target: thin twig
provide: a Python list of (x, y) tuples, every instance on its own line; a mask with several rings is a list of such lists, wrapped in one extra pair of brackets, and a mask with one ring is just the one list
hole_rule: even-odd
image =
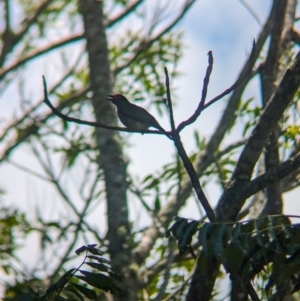
[[(40, 106), (40, 105), (45, 101), (41, 100), (35, 104), (25, 111), (22, 117), (8, 125), (4, 130), (2, 136), (0, 136), (0, 143), (9, 133), (10, 135), (10, 130), (15, 129), (21, 124), (26, 123), (26, 121)], [(73, 75), (81, 60), (85, 53), (86, 52), (81, 52), (72, 67), (65, 73), (49, 91), (50, 94), (54, 93), (57, 89), (61, 87), (70, 76)], [(90, 89), (88, 85), (88, 90), (85, 87), (83, 90), (79, 90), (83, 93), (76, 93), (77, 97), (80, 97)], [(39, 121), (42, 125), (46, 119), (42, 119), (44, 120), (39, 120)]]
[(176, 242), (175, 238), (172, 237), (169, 242), (169, 244), (168, 249), (169, 249), (167, 261), (165, 270), (163, 278), (163, 282), (160, 287), (159, 291), (157, 295), (153, 300), (155, 301), (159, 301), (162, 300), (162, 299), (165, 294), (166, 289), (169, 282), (172, 266), (172, 264), (174, 260), (174, 251), (176, 246)]
[(172, 132), (175, 132), (175, 124), (174, 119), (173, 108), (171, 98), (169, 84), (169, 77), (167, 67), (164, 67), (165, 74), (166, 80), (166, 84), (165, 82), (167, 89), (167, 103), (169, 111), (170, 119), (171, 128)]
[(22, 170), (28, 174), (30, 174), (44, 181), (49, 182), (53, 182), (53, 179), (49, 178), (48, 178), (37, 172), (18, 163), (11, 160), (9, 160), (8, 163), (17, 168), (21, 170)]
[(203, 110), (205, 102), (206, 96), (207, 96), (207, 92), (209, 81), (213, 66), (213, 58), (212, 53), (210, 50), (208, 53), (208, 60), (209, 64), (206, 71), (206, 74), (203, 81), (203, 86), (201, 99), (197, 108), (193, 115), (185, 121), (184, 121), (178, 126), (177, 131), (179, 132), (184, 129), (187, 125), (194, 123), (200, 115)]
[[(52, 50), (62, 47), (71, 43), (80, 41), (84, 39), (84, 33), (77, 33), (72, 36), (64, 38), (48, 45), (43, 48), (34, 50), (20, 58), (14, 63), (6, 68), (0, 71), (0, 79), (2, 79), (10, 72), (18, 68), (23, 65), (28, 61), (36, 58)], [(125, 64), (117, 68), (114, 72), (116, 74), (120, 72), (131, 64), (141, 53), (147, 49), (157, 40), (166, 33), (170, 31), (183, 17), (192, 5), (194, 4), (195, 0), (191, 0), (186, 2), (181, 11), (179, 15), (165, 28), (158, 34), (153, 38), (145, 42), (146, 47), (142, 47), (142, 49), (138, 49), (136, 54)], [(109, 28), (113, 26), (125, 16), (129, 13), (133, 11), (132, 7), (133, 9), (143, 1), (138, 1), (114, 19), (111, 20), (106, 24), (106, 28)]]
[[(24, 21), (24, 27), (17, 33), (12, 36), (11, 34), (8, 38), (13, 40), (13, 42), (12, 43), (7, 41), (8, 40), (4, 39), (3, 44), (3, 50), (0, 56), (0, 65), (1, 67), (3, 63), (7, 54), (12, 51), (12, 50), (21, 40), (28, 31), (30, 27), (34, 25), (38, 18), (47, 8), (51, 3), (54, 0), (45, 0), (39, 5), (34, 13), (30, 16), (26, 15), (26, 19), (22, 20)], [(11, 12), (7, 11), (7, 20), (8, 24), (6, 24), (9, 33), (11, 30), (10, 25), (10, 20), (9, 16)], [(9, 11), (9, 2), (11, 1), (6, 1), (7, 7), (6, 7)]]
[(179, 287), (168, 296), (164, 299), (162, 300), (164, 301), (177, 300), (174, 297), (181, 291), (182, 291), (184, 287), (188, 284), (192, 277), (192, 272), (183, 282)]
[(70, 207), (76, 216), (80, 217), (80, 214), (76, 207), (72, 201), (66, 193), (56, 178), (54, 174), (52, 163), (49, 155), (47, 147), (42, 142), (41, 144), (44, 149), (43, 150), (47, 158), (47, 163), (42, 159), (41, 152), (40, 152), (33, 146), (31, 146), (31, 148), (38, 161), (47, 175), (50, 177), (51, 181), (54, 185), (62, 198), (66, 204)]
[(262, 22), (260, 18), (256, 12), (252, 8), (245, 0), (239, 0), (241, 3), (249, 12), (261, 27), (262, 23)]
[(263, 174), (245, 184), (241, 190), (241, 194), (247, 198), (254, 194), (270, 185), (275, 183), (284, 178), (300, 167), (300, 153), (296, 154), (296, 155), (281, 163), (277, 166), (269, 170)]
[[(84, 33), (76, 33), (76, 34), (63, 38), (58, 41), (52, 43), (42, 48), (34, 50), (31, 52), (26, 54), (20, 58), (14, 63), (5, 69), (0, 72), (0, 80), (4, 77), (10, 72), (16, 69), (24, 64), (28, 61), (36, 58), (48, 52), (72, 43), (80, 41), (84, 39)], [(23, 36), (27, 31), (32, 24), (48, 5), (52, 0), (44, 1), (37, 10), (36, 14), (27, 22), (24, 28), (15, 38), (16, 40), (15, 44), (18, 43)], [(139, 4), (143, 2), (142, 0), (137, 1), (117, 16), (113, 19), (108, 21), (105, 28), (110, 28), (114, 26), (117, 22), (121, 20), (125, 17), (136, 8)]]
[(214, 103), (230, 93), (236, 89), (247, 77), (251, 72), (252, 70), (253, 63), (255, 59), (256, 45), (255, 41), (254, 39), (252, 49), (248, 62), (248, 68), (247, 68), (245, 73), (241, 75), (233, 85), (217, 96), (211, 100), (205, 105), (203, 107), (202, 112)]
[(56, 42), (50, 44), (42, 48), (37, 49), (32, 51), (32, 52), (26, 54), (13, 63), (5, 69), (2, 69), (0, 73), (0, 79), (2, 79), (10, 72), (20, 67), (29, 61), (47, 53), (52, 50), (56, 49), (71, 43), (82, 40), (84, 37), (84, 33), (79, 33), (81, 34), (75, 34), (66, 38), (64, 38)]

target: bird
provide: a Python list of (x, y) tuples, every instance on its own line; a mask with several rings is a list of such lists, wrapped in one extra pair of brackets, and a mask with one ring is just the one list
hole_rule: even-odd
[(142, 131), (147, 130), (150, 126), (157, 129), (165, 134), (170, 138), (170, 136), (161, 126), (155, 118), (155, 117), (151, 115), (148, 111), (141, 107), (134, 104), (130, 103), (126, 97), (120, 94), (113, 95), (108, 95), (108, 100), (112, 102), (117, 108), (117, 113), (120, 120), (127, 128), (133, 130)]

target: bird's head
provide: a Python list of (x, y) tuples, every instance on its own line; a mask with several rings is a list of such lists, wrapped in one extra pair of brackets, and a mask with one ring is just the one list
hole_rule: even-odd
[(116, 94), (114, 95), (108, 95), (108, 98), (107, 99), (117, 106), (125, 103), (128, 103), (128, 101), (125, 96), (124, 96), (120, 94)]

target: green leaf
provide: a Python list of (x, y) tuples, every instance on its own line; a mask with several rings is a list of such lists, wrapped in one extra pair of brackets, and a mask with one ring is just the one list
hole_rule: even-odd
[(122, 290), (114, 283), (112, 279), (101, 273), (92, 273), (87, 271), (81, 270), (79, 271), (85, 276), (76, 275), (76, 277), (87, 283), (93, 287), (98, 288), (116, 295), (120, 296), (124, 296), (127, 294)]
[(179, 250), (179, 254), (182, 255), (187, 251), (192, 239), (192, 237), (196, 231), (198, 226), (199, 222), (195, 221), (191, 221), (191, 222), (186, 224), (183, 234), (179, 239), (178, 244)]
[(122, 281), (123, 279), (122, 275), (120, 275), (120, 274), (113, 271), (110, 271), (108, 272), (110, 276), (111, 277), (119, 281)]
[(87, 250), (87, 247), (85, 246), (83, 246), (75, 250), (75, 252), (78, 256), (79, 255), (83, 252)]
[(71, 283), (72, 285), (86, 297), (89, 299), (93, 300), (97, 300), (97, 294), (92, 290), (86, 287), (79, 285), (75, 283)]
[(158, 194), (155, 200), (154, 207), (155, 212), (158, 212), (161, 208), (161, 202), (159, 197)]
[(236, 223), (232, 230), (230, 234), (231, 238), (232, 243), (233, 242), (238, 241), (241, 234), (242, 227), (241, 223)]
[(225, 224), (217, 224), (215, 227), (212, 240), (213, 250), (215, 256), (217, 260), (220, 260), (224, 250), (224, 245), (226, 240), (227, 234), (227, 225)]
[(294, 260), (283, 266), (278, 274), (277, 281), (275, 282), (279, 285), (283, 282), (289, 279), (300, 271), (300, 258), (296, 258), (298, 259)]
[(109, 268), (106, 265), (98, 263), (88, 262), (86, 262), (84, 263), (92, 267), (93, 268), (103, 272), (107, 272), (107, 273), (109, 272)]
[(268, 232), (269, 236), (272, 240), (276, 240), (276, 235), (277, 235), (275, 231), (274, 232), (274, 227), (277, 227), (278, 226), (277, 222), (277, 218), (272, 216), (268, 216), (267, 218), (268, 218), (270, 224), (268, 228)]
[(214, 224), (208, 223), (206, 223), (199, 229), (198, 234), (198, 240), (201, 247), (202, 245), (202, 248), (203, 252), (207, 253), (208, 251), (208, 243), (209, 237), (212, 233), (214, 228)]
[(188, 222), (187, 220), (183, 218), (177, 217), (177, 219), (175, 223), (168, 229), (166, 235), (169, 235), (171, 232), (173, 235), (177, 240), (181, 239), (181, 238), (184, 234), (185, 229)]
[(65, 286), (65, 285), (68, 281), (73, 275), (73, 274), (76, 269), (73, 269), (75, 268), (69, 270), (56, 282), (55, 287), (56, 291), (57, 290)]
[(93, 259), (101, 263), (111, 264), (112, 263), (108, 260), (104, 258), (97, 256), (92, 255), (88, 255), (87, 258)]
[[(82, 301), (84, 301), (84, 299), (81, 294), (74, 289), (73, 289), (69, 287), (65, 287), (64, 289), (71, 292), (75, 295)], [(71, 300), (69, 299), (68, 299), (66, 300)]]
[(102, 256), (104, 255), (104, 252), (99, 249), (95, 248), (96, 244), (92, 245), (88, 245), (87, 247), (89, 252), (93, 254), (93, 255), (97, 255)]
[(264, 221), (262, 220), (255, 220), (254, 222), (256, 233), (256, 238), (257, 242), (260, 246), (264, 248), (268, 242), (268, 238), (263, 232), (263, 231), (265, 227), (266, 226)]

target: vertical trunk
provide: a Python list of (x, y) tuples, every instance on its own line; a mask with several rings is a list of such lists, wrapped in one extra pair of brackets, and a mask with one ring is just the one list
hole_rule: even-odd
[[(291, 31), (295, 18), (295, 13), (297, 1), (293, 0), (275, 0), (277, 7), (273, 23), (273, 27), (271, 35), (271, 40), (267, 58), (261, 72), (261, 81), (263, 105), (265, 106), (272, 95), (276, 88), (276, 81), (281, 80), (280, 64), (285, 48), (289, 47), (290, 41), (287, 37), (291, 37), (289, 33)], [(282, 190), (281, 181), (269, 186), (266, 191), (266, 204), (261, 212), (260, 216), (265, 216), (275, 214), (282, 214), (283, 204)], [(266, 171), (275, 167), (280, 163), (279, 148), (278, 142), (280, 130), (279, 125), (271, 134), (267, 142), (265, 150), (265, 167)], [(288, 281), (276, 286), (276, 292), (271, 296), (270, 300), (282, 300), (285, 298), (289, 299), (291, 296), (291, 288)], [(282, 264), (284, 258), (275, 259), (274, 266)]]
[[(126, 179), (126, 170), (127, 164), (123, 155), (121, 141), (117, 132), (101, 129), (96, 129), (96, 137), (99, 150), (99, 167), (103, 170), (106, 187), (108, 230), (107, 237), (109, 243), (108, 248), (108, 252), (115, 267), (123, 272), (126, 276), (124, 286), (127, 288), (129, 295), (126, 300), (136, 300), (134, 285), (136, 283), (133, 278), (128, 276), (129, 267), (131, 262), (130, 237), (130, 228), (128, 220), (128, 211), (126, 195), (127, 186)], [(116, 122), (116, 116), (115, 111), (111, 104), (106, 99), (111, 90), (110, 67), (107, 42), (105, 31), (103, 9), (103, 2), (95, 0), (80, 0), (80, 7), (83, 18), (89, 59), (90, 75), (91, 85), (93, 94), (92, 103), (97, 121), (104, 123), (111, 124)], [(105, 216), (99, 216), (100, 219)]]
[[(282, 34), (284, 27), (284, 23), (287, 4), (288, 0), (275, 0), (274, 4), (276, 8), (274, 14), (274, 15), (271, 33), (271, 40), (266, 61), (261, 70), (262, 97), (263, 101), (263, 106), (265, 106), (272, 95), (276, 88), (276, 82), (279, 78), (279, 62), (283, 51), (282, 46)], [(276, 214), (282, 213), (282, 202), (281, 183), (279, 182), (269, 186), (266, 191), (267, 197), (266, 203), (261, 215)], [(280, 161), (278, 149), (278, 144), (279, 128), (277, 127), (271, 134), (266, 144), (265, 159), (265, 167), (266, 171), (277, 166)]]

